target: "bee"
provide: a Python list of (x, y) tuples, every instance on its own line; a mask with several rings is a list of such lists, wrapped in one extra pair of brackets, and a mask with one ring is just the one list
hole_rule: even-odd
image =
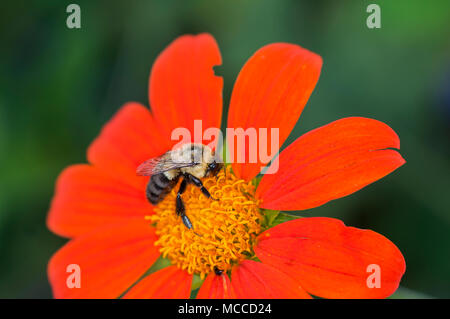
[(223, 274), (223, 270), (220, 269), (216, 266), (214, 266), (214, 271), (217, 276), (219, 276)]
[(201, 192), (208, 198), (215, 200), (203, 185), (201, 178), (209, 176), (216, 176), (223, 166), (219, 161), (212, 149), (202, 144), (188, 143), (176, 149), (169, 151), (158, 157), (152, 158), (142, 163), (137, 169), (137, 175), (142, 176), (151, 176), (146, 188), (146, 196), (150, 203), (155, 205), (162, 201), (165, 197), (177, 184), (179, 179), (183, 179), (178, 190), (176, 200), (176, 214), (181, 217), (183, 224), (189, 229), (193, 229), (192, 223), (186, 214), (185, 207), (181, 197), (186, 189), (188, 182), (200, 188)]

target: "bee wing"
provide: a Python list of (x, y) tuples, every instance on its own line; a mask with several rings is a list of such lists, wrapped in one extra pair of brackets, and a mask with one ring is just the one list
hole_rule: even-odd
[(175, 162), (170, 155), (167, 153), (158, 157), (152, 158), (140, 164), (136, 171), (137, 175), (142, 176), (149, 176), (165, 172), (170, 170), (197, 165), (197, 163), (191, 162)]

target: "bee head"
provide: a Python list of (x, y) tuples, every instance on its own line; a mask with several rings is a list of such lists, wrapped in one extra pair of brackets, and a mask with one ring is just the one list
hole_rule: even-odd
[(218, 174), (218, 173), (221, 169), (223, 165), (222, 163), (217, 163), (216, 160), (213, 160), (212, 162), (207, 165), (207, 168), (206, 175), (209, 175), (214, 176)]

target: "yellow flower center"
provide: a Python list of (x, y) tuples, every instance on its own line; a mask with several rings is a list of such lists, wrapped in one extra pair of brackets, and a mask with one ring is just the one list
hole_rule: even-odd
[(178, 185), (169, 193), (163, 201), (156, 206), (154, 215), (148, 217), (154, 224), (156, 228), (156, 233), (159, 237), (155, 244), (160, 247), (160, 251), (163, 257), (167, 257), (175, 265), (191, 274), (199, 274), (202, 279), (216, 267), (221, 270), (226, 271), (230, 269), (232, 265), (253, 254), (252, 248), (256, 235), (260, 232), (262, 217), (258, 206), (259, 202), (254, 198), (255, 188), (253, 184), (236, 178), (229, 166), (225, 173), (223, 169), (217, 176), (206, 178), (202, 180), (205, 187), (216, 200), (209, 199), (201, 193), (200, 189), (193, 185), (189, 185), (182, 197), (186, 210), (186, 214), (193, 225), (193, 229), (188, 229), (182, 222), (181, 218), (176, 215), (175, 208), (176, 196), (178, 189)]

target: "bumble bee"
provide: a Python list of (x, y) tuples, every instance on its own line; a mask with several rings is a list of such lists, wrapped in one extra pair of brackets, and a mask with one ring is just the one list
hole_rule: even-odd
[(216, 176), (223, 165), (218, 163), (213, 150), (202, 144), (188, 143), (175, 150), (169, 151), (158, 157), (150, 159), (142, 163), (137, 169), (137, 175), (144, 176), (151, 176), (146, 188), (146, 196), (150, 203), (154, 205), (158, 204), (176, 185), (180, 177), (183, 178), (178, 190), (176, 200), (176, 214), (181, 217), (183, 223), (188, 229), (192, 229), (193, 225), (186, 215), (185, 208), (181, 196), (186, 189), (187, 184), (191, 183), (200, 188), (201, 192), (207, 197), (213, 199), (210, 193), (203, 185), (201, 179), (208, 176)]

